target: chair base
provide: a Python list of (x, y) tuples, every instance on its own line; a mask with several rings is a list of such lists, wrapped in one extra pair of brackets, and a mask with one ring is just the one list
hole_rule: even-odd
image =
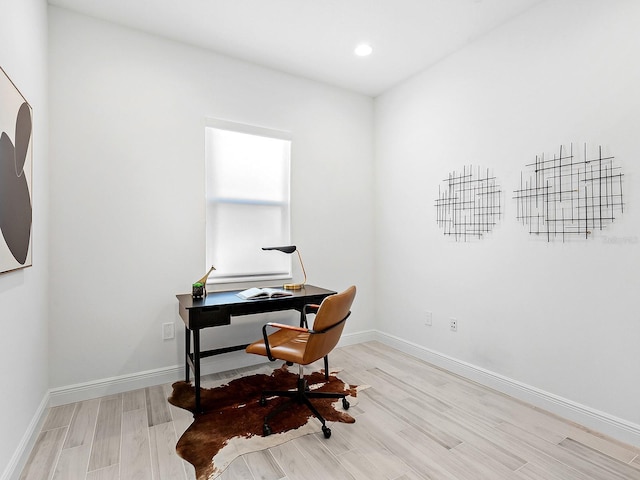
[(304, 404), (322, 424), (322, 430), (325, 438), (331, 437), (331, 431), (326, 425), (326, 421), (311, 402), (310, 399), (317, 398), (321, 398), (342, 399), (343, 409), (348, 410), (350, 405), (346, 398), (346, 394), (342, 393), (324, 392), (318, 392), (310, 391), (307, 380), (303, 377), (302, 366), (300, 366), (300, 373), (297, 382), (297, 387), (295, 390), (281, 391), (263, 391), (260, 400), (260, 406), (266, 405), (266, 398), (274, 396), (289, 398), (291, 400), (279, 406), (267, 414), (264, 419), (263, 428), (263, 435), (267, 436), (271, 434), (271, 429), (269, 425), (269, 420), (279, 413), (287, 409), (293, 403)]

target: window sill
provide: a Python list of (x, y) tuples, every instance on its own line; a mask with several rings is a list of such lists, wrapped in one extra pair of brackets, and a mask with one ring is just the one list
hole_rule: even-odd
[(293, 280), (291, 275), (282, 274), (280, 275), (263, 275), (238, 277), (216, 278), (209, 278), (207, 282), (207, 289), (212, 291), (216, 289), (224, 288), (226, 290), (244, 289), (253, 286), (269, 286), (269, 284), (279, 280), (281, 284)]

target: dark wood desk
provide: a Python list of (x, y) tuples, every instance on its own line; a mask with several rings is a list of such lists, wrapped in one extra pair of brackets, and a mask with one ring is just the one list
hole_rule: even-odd
[[(210, 293), (202, 299), (193, 299), (191, 294), (176, 295), (179, 303), (179, 313), (185, 324), (185, 358), (186, 382), (190, 380), (190, 368), (193, 372), (195, 381), (195, 402), (196, 412), (200, 412), (200, 362), (201, 358), (244, 349), (249, 344), (237, 345), (211, 350), (201, 351), (200, 344), (200, 330), (211, 327), (230, 325), (232, 316), (237, 316), (288, 310), (296, 310), (302, 313), (305, 304), (319, 304), (326, 297), (337, 292), (306, 284), (302, 289), (291, 291), (292, 296), (268, 299), (244, 300), (236, 295), (240, 290)], [(257, 328), (255, 337), (252, 341), (261, 338), (261, 330)], [(191, 352), (191, 336), (193, 336), (193, 352)]]

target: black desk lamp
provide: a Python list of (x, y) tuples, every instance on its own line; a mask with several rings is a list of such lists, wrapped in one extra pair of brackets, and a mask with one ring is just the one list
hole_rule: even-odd
[(284, 284), (283, 287), (284, 289), (289, 290), (298, 290), (302, 288), (306, 283), (307, 278), (305, 269), (302, 261), (301, 256), (295, 245), (290, 246), (268, 247), (262, 247), (262, 250), (277, 250), (287, 254), (292, 254), (293, 252), (297, 252), (298, 256), (304, 276), (304, 280), (303, 283), (295, 284), (296, 283)]

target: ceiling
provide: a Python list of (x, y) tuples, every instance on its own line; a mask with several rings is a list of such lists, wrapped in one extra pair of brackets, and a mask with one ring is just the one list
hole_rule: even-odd
[[(517, 16), (543, 0), (106, 0), (49, 0), (50, 4), (66, 8), (146, 32), (197, 46), (260, 65), (334, 85), (374, 97), (409, 77), (425, 69), (491, 30)], [(355, 57), (353, 50), (359, 42), (367, 42), (374, 48), (369, 57)]]

